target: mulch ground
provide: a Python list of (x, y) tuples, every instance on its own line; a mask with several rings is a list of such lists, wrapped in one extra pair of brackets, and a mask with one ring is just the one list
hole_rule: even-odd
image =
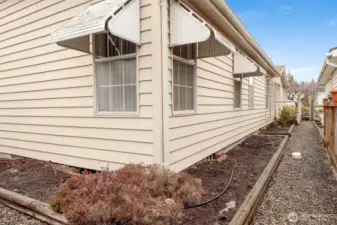
[(50, 196), (56, 191), (58, 187), (68, 179), (70, 175), (61, 171), (56, 170), (54, 171), (53, 167), (49, 164), (45, 162), (33, 160), (15, 160), (17, 161), (0, 160), (0, 187), (44, 202), (48, 201)]
[(265, 132), (288, 132), (291, 126), (290, 125), (286, 125), (280, 124), (272, 123), (264, 130), (262, 131)]
[[(228, 224), (232, 219), (240, 206), (256, 182), (280, 144), (283, 138), (279, 136), (252, 136), (242, 143), (227, 153), (228, 158), (225, 162), (209, 161), (205, 162), (191, 168), (187, 172), (193, 176), (202, 180), (206, 193), (203, 200), (207, 200), (216, 196), (223, 190), (229, 181), (233, 166), (235, 165), (233, 178), (231, 183), (225, 194), (218, 199), (206, 205), (196, 208), (186, 209), (186, 216), (183, 225), (199, 225)], [(235, 208), (223, 213), (219, 216), (220, 210), (221, 212), (229, 201), (235, 201)]]

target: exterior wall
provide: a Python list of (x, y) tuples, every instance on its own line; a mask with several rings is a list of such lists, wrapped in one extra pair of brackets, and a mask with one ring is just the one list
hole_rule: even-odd
[[(335, 77), (337, 76), (333, 76), (333, 79), (330, 79), (325, 85), (325, 95), (327, 96), (331, 95), (330, 91), (334, 88), (333, 85), (334, 84), (333, 80), (337, 79)], [(337, 89), (337, 84), (336, 87)]]
[(315, 106), (322, 106), (323, 104), (323, 99), (326, 98), (326, 93), (324, 92), (317, 92), (315, 98)]
[(159, 85), (161, 80), (155, 76), (161, 68), (153, 58), (160, 58), (160, 52), (152, 53), (158, 46), (159, 40), (152, 41), (152, 35), (161, 28), (157, 21), (161, 14), (151, 12), (159, 12), (159, 4), (152, 4), (157, 1), (141, 0), (141, 37), (142, 47), (138, 48), (139, 115), (132, 117), (102, 117), (94, 116), (94, 97), (93, 60), (91, 55), (63, 48), (49, 42), (50, 34), (77, 13), (86, 8), (91, 1), (87, 0), (30, 0), (20, 1), (1, 1), (0, 6), (0, 152), (44, 160), (49, 160), (59, 163), (94, 169), (100, 169), (108, 166), (111, 170), (130, 162), (140, 162), (149, 163), (160, 161), (160, 154), (154, 149), (161, 145), (160, 138), (156, 138), (156, 128), (161, 129), (159, 112), (161, 92), (152, 87)]
[(332, 77), (332, 89), (337, 89), (337, 72), (335, 72)]
[[(254, 109), (249, 109), (248, 100), (248, 79), (243, 79), (242, 92), (242, 106), (241, 110), (234, 110), (234, 102), (233, 57), (231, 55), (221, 57), (209, 58), (197, 60), (197, 108), (195, 114), (180, 116), (173, 116), (171, 112), (170, 122), (170, 168), (178, 172), (190, 166), (206, 157), (227, 147), (259, 129), (272, 121), (272, 117), (267, 113), (265, 103), (265, 76), (257, 77), (254, 78)], [(172, 92), (170, 92), (170, 102), (172, 102)]]

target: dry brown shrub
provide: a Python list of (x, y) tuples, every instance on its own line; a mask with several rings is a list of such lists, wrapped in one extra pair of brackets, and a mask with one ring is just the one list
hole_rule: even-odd
[(104, 171), (100, 173), (71, 177), (66, 183), (62, 185), (55, 194), (51, 197), (49, 202), (53, 210), (64, 214), (73, 225), (127, 224), (143, 225), (150, 224), (179, 224), (183, 216), (183, 208), (185, 204), (194, 204), (200, 201), (203, 193), (201, 181), (192, 177), (186, 173), (181, 173), (175, 174), (158, 166), (127, 165), (123, 168), (114, 172)]

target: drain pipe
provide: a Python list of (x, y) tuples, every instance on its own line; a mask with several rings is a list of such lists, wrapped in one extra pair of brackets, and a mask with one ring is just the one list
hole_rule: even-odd
[(162, 105), (163, 103), (162, 112), (162, 119), (163, 123), (162, 127), (163, 131), (162, 133), (163, 137), (163, 166), (168, 169), (169, 166), (169, 135), (168, 137), (169, 129), (169, 109), (168, 94), (169, 90), (168, 83), (169, 85), (168, 72), (168, 58), (169, 54), (168, 49), (168, 0), (161, 0), (161, 34), (162, 44), (161, 42), (162, 50)]

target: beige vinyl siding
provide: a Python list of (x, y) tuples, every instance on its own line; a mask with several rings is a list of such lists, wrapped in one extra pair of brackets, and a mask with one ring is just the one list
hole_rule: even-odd
[(332, 89), (337, 89), (337, 72), (333, 72), (335, 73), (332, 75)]
[(234, 98), (233, 59), (232, 55), (227, 56), (203, 59), (197, 60), (197, 106), (196, 113), (183, 116), (170, 116), (170, 130), (169, 134), (170, 142), (170, 165), (173, 170), (178, 171), (182, 170), (190, 166), (204, 158), (232, 144), (266, 125), (270, 120), (266, 120), (265, 97), (265, 77), (263, 76), (254, 78), (254, 109), (249, 110), (248, 99), (248, 78), (243, 79), (242, 83), (242, 108), (238, 110), (234, 109)]
[(151, 0), (141, 0), (141, 39), (142, 45), (138, 50), (138, 66), (139, 116), (112, 116), (102, 117), (94, 116), (94, 93), (93, 60), (91, 55), (68, 49), (49, 43), (50, 34), (72, 17), (88, 6), (91, 1), (87, 0), (28, 0), (22, 1), (13, 0), (0, 2), (0, 152), (51, 161), (85, 168), (98, 169), (109, 166), (111, 170), (130, 162), (140, 162), (152, 164), (154, 155), (154, 133), (155, 125), (153, 121), (155, 98), (153, 91), (153, 69), (152, 54), (154, 46), (152, 44), (153, 28)]

